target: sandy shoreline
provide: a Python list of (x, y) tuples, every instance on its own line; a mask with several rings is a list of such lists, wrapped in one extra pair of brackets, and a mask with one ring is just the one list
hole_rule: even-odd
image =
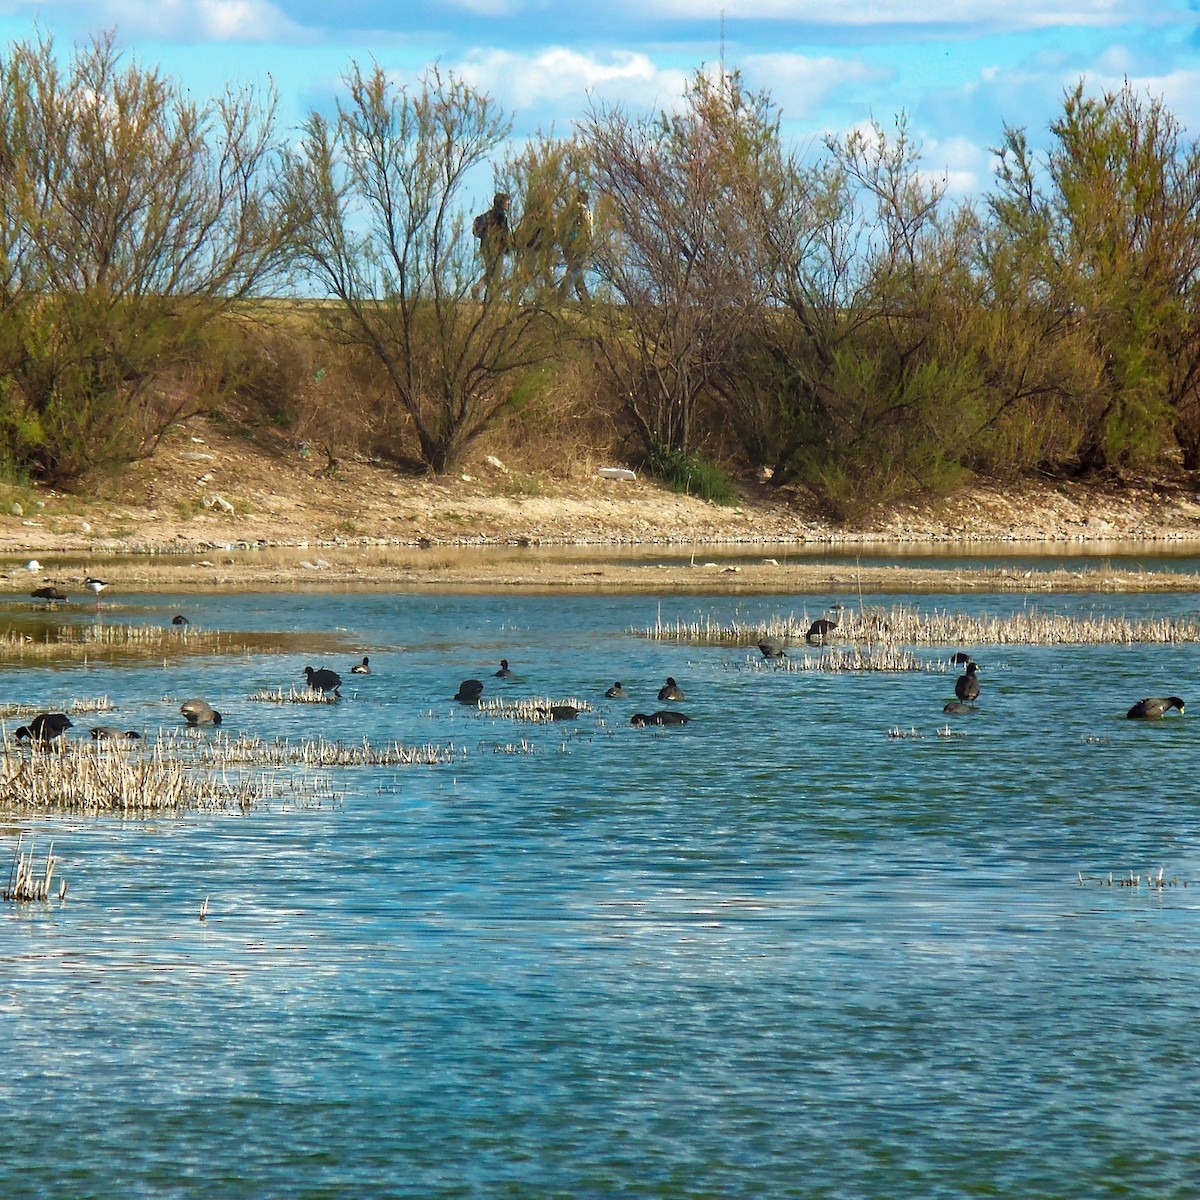
[[(574, 462), (555, 474), (523, 475), (490, 456), (454, 477), (410, 476), (372, 460), (350, 459), (331, 477), (284, 444), (265, 450), (202, 420), (169, 438), (153, 457), (87, 495), (14, 487), (0, 494), (0, 589), (18, 595), (53, 582), (75, 600), (92, 600), (81, 588), (88, 573), (109, 580), (113, 597), (122, 589), (222, 590), (374, 587), (449, 590), (708, 592), (1001, 591), (1200, 591), (1200, 577), (1170, 556), (1200, 558), (1200, 486), (1190, 479), (1088, 486), (1041, 479), (975, 485), (947, 501), (902, 505), (853, 527), (833, 524), (797, 492), (745, 483), (738, 504), (723, 507), (668, 491), (643, 478), (616, 482), (598, 476), (596, 462)], [(995, 558), (1021, 561), (1022, 569), (995, 567)], [(987, 552), (993, 561), (972, 567), (969, 556)], [(29, 559), (40, 561), (41, 571), (26, 570)]]
[[(972, 565), (969, 557), (950, 556), (945, 565), (869, 560), (890, 549), (911, 551), (914, 543), (873, 543), (864, 559), (855, 555), (864, 545), (825, 545), (814, 562), (811, 548), (764, 545), (576, 546), (551, 550), (541, 547), (440, 547), (323, 545), (314, 547), (196, 547), (184, 552), (101, 555), (96, 549), (41, 552), (41, 571), (31, 573), (21, 561), (9, 560), (0, 574), (0, 588), (12, 594), (27, 593), (51, 578), (78, 603), (92, 598), (81, 590), (84, 574), (99, 575), (110, 584), (104, 600), (114, 601), (122, 590), (218, 591), (368, 589), (495, 592), (574, 592), (753, 593), (1010, 592), (1014, 593), (1200, 591), (1200, 574), (1160, 559), (1164, 543), (1120, 543), (1122, 553), (1145, 555), (1146, 561), (1115, 565), (1097, 547), (1116, 553), (1115, 543), (1084, 547), (1076, 543), (1057, 545), (1045, 568), (1024, 561), (1018, 566)], [(1006, 543), (999, 549), (1014, 558), (1048, 548), (1042, 543)], [(1200, 559), (1200, 543), (1170, 542), (1172, 551), (1191, 547)], [(1089, 551), (1064, 567), (1060, 557)]]

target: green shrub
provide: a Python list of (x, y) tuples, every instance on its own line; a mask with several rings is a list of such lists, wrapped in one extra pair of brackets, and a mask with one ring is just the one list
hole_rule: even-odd
[(648, 455), (645, 465), (647, 472), (675, 491), (690, 495), (721, 505), (729, 505), (736, 502), (736, 496), (731, 479), (723, 469), (692, 454), (673, 447), (655, 444)]

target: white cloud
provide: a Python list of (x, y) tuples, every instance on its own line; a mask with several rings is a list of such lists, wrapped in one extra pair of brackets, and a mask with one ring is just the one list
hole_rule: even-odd
[[(959, 0), (874, 0), (870, 3), (832, 3), (828, 0), (647, 0), (643, 3), (625, 3), (642, 16), (662, 20), (719, 20), (722, 14), (730, 21), (745, 19), (799, 22), (821, 26), (873, 27), (884, 26), (939, 26), (947, 29), (956, 28), (976, 34), (986, 31), (1039, 29), (1082, 26), (1114, 26), (1131, 20), (1157, 24), (1172, 17), (1161, 0), (977, 0), (969, 4)], [(1184, 19), (1177, 13), (1173, 19)]]
[(551, 109), (577, 117), (585, 114), (589, 98), (605, 103), (627, 105), (633, 108), (672, 107), (682, 95), (690, 72), (656, 65), (646, 54), (618, 51), (601, 58), (560, 47), (552, 47), (527, 56), (499, 50), (477, 53), (454, 67), (455, 72), (474, 87), (495, 97), (518, 114)]
[(82, 31), (116, 28), (122, 44), (131, 45), (146, 37), (182, 42), (240, 42), (267, 43), (286, 41), (299, 42), (310, 40), (312, 35), (287, 17), (279, 6), (266, 0), (77, 0), (58, 5), (60, 16), (71, 14)]
[(923, 143), (922, 150), (923, 175), (929, 180), (945, 184), (948, 196), (953, 199), (970, 199), (979, 197), (990, 185), (994, 159), (989, 149), (965, 137), (952, 136), (940, 139), (934, 138)]
[(792, 121), (814, 115), (836, 90), (856, 87), (865, 83), (881, 82), (891, 77), (891, 72), (867, 64), (859, 59), (844, 59), (831, 56), (811, 57), (796, 54), (772, 53), (741, 55), (737, 63), (743, 77), (750, 86), (767, 90), (782, 112), (785, 120)]

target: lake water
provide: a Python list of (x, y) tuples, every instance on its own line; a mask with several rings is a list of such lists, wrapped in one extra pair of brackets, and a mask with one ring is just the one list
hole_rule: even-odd
[[(1200, 989), (1200, 809), (1194, 717), (1130, 723), (1123, 713), (1139, 696), (1178, 693), (1199, 703), (1200, 646), (980, 647), (981, 709), (938, 737), (956, 672), (829, 676), (765, 669), (756, 650), (668, 645), (631, 636), (630, 628), (710, 615), (750, 622), (820, 610), (830, 597), (437, 596), (378, 593), (113, 597), (98, 619), (161, 623), (184, 611), (197, 626), (298, 634), (308, 650), (137, 665), (6, 668), (4, 699), (60, 705), (73, 696), (110, 695), (120, 712), (76, 720), (75, 737), (97, 720), (152, 732), (178, 726), (178, 702), (201, 694), (225, 713), (224, 730), (454, 746), (451, 765), (327, 771), (342, 800), (164, 820), (0, 820), (0, 854), (31, 832), (41, 857), (52, 839), (70, 890), (65, 903), (0, 904), (0, 963), (8, 1116), (0, 1127), (0, 1195), (14, 1197), (914, 1197), (1194, 1197), (1200, 1185), (1197, 1025)], [(574, 723), (535, 727), (482, 716), (449, 699), (464, 677), (484, 679), (487, 695), (589, 699), (597, 707)], [(1042, 610), (1194, 615), (1195, 595), (1038, 597)], [(340, 705), (269, 705), (247, 700), (256, 689), (300, 684), (307, 663), (337, 667), (346, 680)], [(684, 729), (630, 729), (668, 674), (686, 690)], [(912, 598), (924, 607), (1012, 612), (1023, 600), (1009, 595)], [(620, 678), (631, 699), (605, 702), (602, 691)], [(13, 620), (33, 621), (29, 605), (13, 602)], [(503, 655), (517, 677), (491, 678)], [(1146, 887), (1160, 867), (1175, 887)], [(364, 653), (375, 673), (348, 674)], [(1140, 887), (1107, 886), (1133, 871)]]

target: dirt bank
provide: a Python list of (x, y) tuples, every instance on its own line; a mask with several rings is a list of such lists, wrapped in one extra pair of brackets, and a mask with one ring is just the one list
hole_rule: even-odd
[[(1148, 553), (1195, 542), (1200, 553), (1200, 501), (1189, 480), (1098, 489), (1036, 481), (1013, 487), (980, 485), (945, 503), (906, 506), (858, 527), (839, 527), (820, 517), (800, 493), (751, 484), (735, 506), (721, 507), (663, 490), (646, 479), (614, 480), (598, 476), (599, 460), (552, 465), (534, 474), (518, 472), (495, 458), (479, 457), (454, 478), (415, 477), (360, 458), (339, 463), (332, 473), (305, 448), (282, 439), (264, 446), (208, 421), (198, 420), (171, 436), (154, 457), (86, 496), (31, 488), (0, 491), (0, 552), (8, 561), (3, 581), (10, 590), (28, 590), (30, 575), (20, 564), (32, 557), (46, 560), (40, 580), (60, 576), (66, 590), (100, 567), (115, 583), (148, 581), (183, 587), (352, 583), (425, 586), (499, 586), (738, 590), (979, 586), (1032, 590), (1081, 584), (1079, 575), (963, 572), (813, 565), (802, 562), (801, 548), (827, 546), (841, 551), (928, 543), (965, 547), (992, 540), (1102, 552), (1110, 542), (1139, 542)], [(1088, 586), (1116, 589), (1193, 586), (1194, 580), (1109, 570), (1101, 564)]]

